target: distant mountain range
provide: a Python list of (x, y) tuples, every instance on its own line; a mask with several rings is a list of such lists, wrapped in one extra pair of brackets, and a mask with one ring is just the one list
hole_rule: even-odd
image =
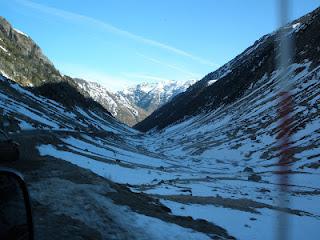
[(180, 82), (176, 81), (166, 81), (154, 83), (144, 83), (116, 92), (112, 92), (108, 90), (103, 86), (95, 82), (91, 82), (81, 79), (74, 79), (79, 90), (86, 96), (91, 98), (103, 106), (116, 118), (122, 122), (131, 126), (143, 120), (155, 110), (170, 100), (175, 96), (185, 91), (188, 87), (192, 85), (195, 81)]
[(166, 103), (170, 100), (175, 96), (183, 92), (195, 82), (194, 80), (183, 82), (173, 81), (167, 80), (169, 81), (165, 81), (154, 83), (142, 83), (137, 85), (118, 92), (118, 94), (126, 98), (140, 108), (144, 109), (147, 113), (151, 113), (159, 107)]

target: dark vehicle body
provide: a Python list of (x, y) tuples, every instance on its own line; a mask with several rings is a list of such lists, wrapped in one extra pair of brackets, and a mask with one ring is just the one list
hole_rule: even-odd
[(20, 156), (19, 148), (19, 144), (16, 142), (9, 138), (7, 134), (1, 130), (0, 131), (0, 162), (8, 162), (15, 161), (19, 160), (19, 154)]

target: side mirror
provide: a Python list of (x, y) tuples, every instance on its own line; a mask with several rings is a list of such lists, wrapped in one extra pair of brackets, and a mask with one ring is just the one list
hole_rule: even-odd
[(33, 227), (32, 215), (29, 194), (24, 180), (21, 174), (13, 170), (5, 168), (0, 168), (0, 240), (33, 240), (34, 236)]

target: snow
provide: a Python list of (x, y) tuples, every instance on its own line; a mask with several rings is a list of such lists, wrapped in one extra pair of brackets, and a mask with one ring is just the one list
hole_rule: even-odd
[(71, 137), (64, 139), (60, 139), (64, 142), (74, 147), (75, 148), (85, 150), (92, 153), (93, 155), (111, 158), (111, 159), (116, 160), (118, 159), (125, 162), (133, 164), (141, 164), (143, 165), (155, 167), (167, 166), (169, 165), (165, 163), (156, 158), (149, 157), (145, 155), (133, 152), (132, 150), (130, 151), (124, 150), (116, 147), (110, 146), (107, 147), (109, 148), (103, 147), (99, 147), (84, 141)]
[(197, 81), (191, 80), (187, 81), (183, 82), (184, 81), (178, 81), (168, 80), (164, 81), (149, 83), (142, 83), (122, 90), (117, 92), (118, 96), (122, 96), (135, 104), (139, 106), (143, 105), (147, 105), (153, 101), (160, 105), (159, 106), (167, 102), (175, 96), (180, 93), (184, 92), (189, 87)]
[[(228, 233), (240, 240), (253, 239), (259, 240), (260, 239), (276, 239), (277, 235), (276, 220), (278, 217), (278, 213), (273, 210), (264, 208), (259, 210), (259, 214), (245, 212), (237, 210), (219, 207), (212, 205), (182, 204), (170, 201), (161, 200), (161, 202), (171, 209), (174, 215), (191, 216), (196, 219), (203, 219), (231, 230)], [(318, 220), (314, 218), (303, 216), (289, 216), (286, 214), (288, 218), (290, 227), (289, 234), (289, 239), (295, 240), (304, 239), (318, 239)], [(256, 220), (249, 220), (253, 218)]]
[(5, 77), (5, 78), (10, 79), (9, 75), (7, 75), (4, 71), (0, 69), (0, 74)]
[(210, 86), (218, 80), (216, 79), (212, 79), (214, 80), (209, 80), (207, 84), (209, 86)]
[[(19, 102), (17, 102), (10, 100), (12, 101), (12, 105), (8, 105), (1, 101), (0, 102), (0, 107), (7, 110), (9, 112), (15, 111), (19, 113), (19, 114), (31, 119), (53, 128), (58, 128), (59, 126), (58, 124), (44, 116), (40, 112), (30, 108), (27, 106)], [(6, 99), (5, 95), (0, 94), (0, 99), (1, 100), (1, 98)]]
[(21, 120), (20, 119), (19, 126), (21, 130), (30, 130), (35, 129), (31, 124), (25, 121)]
[(6, 53), (8, 53), (8, 50), (2, 46), (0, 44), (0, 49), (4, 51)]
[(19, 30), (14, 28), (15, 29), (13, 30), (21, 35), (25, 36), (26, 37), (30, 37), (28, 35), (23, 32)]
[(300, 26), (302, 24), (299, 22), (292, 25), (293, 30), (294, 29)]
[(144, 238), (138, 238), (147, 240), (152, 239), (156, 239), (163, 240), (161, 239), (183, 240), (187, 239), (194, 240), (200, 240), (212, 239), (205, 234), (196, 232), (191, 229), (185, 228), (175, 224), (171, 224), (158, 219), (143, 215), (139, 214), (134, 214), (134, 217), (132, 219), (131, 224), (133, 223), (134, 226), (144, 230), (148, 237)]
[(97, 174), (101, 176), (116, 182), (121, 183), (140, 184), (152, 182), (155, 179), (160, 177), (163, 179), (171, 179), (171, 174), (164, 175), (156, 171), (150, 171), (146, 169), (140, 168), (130, 168), (124, 167), (114, 164), (110, 164), (94, 160), (90, 158), (86, 157), (67, 151), (57, 150), (54, 146), (50, 145), (45, 145), (37, 146), (41, 156), (52, 156), (69, 162), (83, 168), (88, 169)]

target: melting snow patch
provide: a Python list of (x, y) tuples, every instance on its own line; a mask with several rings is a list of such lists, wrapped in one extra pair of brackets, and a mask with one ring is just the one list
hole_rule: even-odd
[(216, 79), (212, 79), (214, 80), (209, 80), (207, 84), (207, 86), (210, 86), (218, 80)]
[(182, 240), (187, 239), (194, 240), (199, 239), (203, 240), (210, 239), (207, 235), (195, 231), (191, 229), (185, 228), (175, 224), (165, 222), (161, 220), (140, 214), (134, 213), (134, 218), (129, 224), (144, 230), (149, 239), (164, 239), (171, 240), (169, 239), (176, 240), (174, 239)]
[[(182, 204), (171, 201), (161, 200), (162, 203), (171, 209), (173, 214), (183, 216), (191, 216), (195, 219), (204, 219), (208, 221), (219, 225), (225, 228), (232, 235), (241, 240), (250, 239), (275, 239), (277, 231), (276, 225), (279, 214), (276, 211), (264, 208), (257, 210), (261, 213), (259, 214), (244, 212), (237, 210), (210, 205), (188, 204)], [(289, 239), (317, 239), (318, 233), (318, 219), (311, 217), (286, 214), (289, 219)]]
[(86, 169), (90, 170), (98, 175), (119, 183), (142, 184), (151, 182), (155, 179), (163, 179), (164, 176), (166, 179), (170, 179), (172, 175), (168, 174), (164, 174), (158, 171), (151, 171), (147, 169), (137, 168), (129, 168), (120, 166), (116, 164), (110, 164), (103, 162), (94, 160), (90, 158), (73, 153), (56, 149), (55, 147), (49, 144), (50, 145), (42, 145), (37, 147), (39, 151), (41, 156), (51, 156), (67, 161), (80, 167)]
[(2, 50), (9, 55), (10, 55), (10, 54), (7, 49), (0, 45), (0, 49)]
[[(4, 80), (4, 78), (3, 77), (7, 78), (8, 80), (10, 77), (4, 71), (0, 70), (0, 73), (2, 76), (0, 76), (0, 80)], [(4, 76), (2, 77), (2, 76)]]
[(90, 152), (96, 156), (105, 157), (107, 157), (111, 159), (119, 159), (128, 163), (145, 165), (154, 167), (169, 166), (169, 165), (163, 162), (156, 158), (149, 157), (145, 155), (117, 148), (110, 145), (109, 144), (108, 149), (96, 146), (90, 143), (82, 141), (72, 137), (68, 137), (70, 138), (61, 139), (61, 140), (69, 145), (70, 145), (77, 149), (81, 149)]
[(292, 25), (293, 30), (294, 29), (300, 26), (302, 24), (299, 22)]
[(17, 29), (15, 29), (13, 30), (21, 35), (25, 36), (26, 37), (30, 37), (28, 35), (21, 31)]

